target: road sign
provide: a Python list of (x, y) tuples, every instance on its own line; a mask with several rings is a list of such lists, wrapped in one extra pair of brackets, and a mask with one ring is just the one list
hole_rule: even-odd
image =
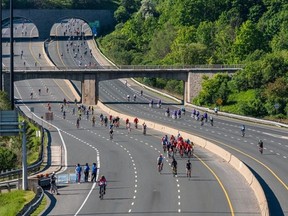
[(278, 110), (280, 106), (279, 103), (275, 103), (277, 104), (274, 104), (274, 108)]
[(19, 130), (18, 113), (16, 110), (11, 110), (13, 111), (0, 111), (0, 136), (18, 136), (19, 134), (20, 128)]

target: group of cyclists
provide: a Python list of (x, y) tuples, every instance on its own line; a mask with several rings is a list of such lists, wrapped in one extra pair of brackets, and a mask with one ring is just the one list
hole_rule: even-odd
[[(172, 134), (168, 139), (168, 135), (164, 135), (161, 140), (161, 144), (163, 149), (163, 152), (166, 153), (168, 158), (172, 159), (171, 165), (172, 169), (173, 176), (177, 176), (177, 165), (176, 156), (178, 152), (179, 154), (182, 159), (185, 155), (188, 159), (188, 160), (186, 164), (186, 171), (187, 177), (191, 178), (191, 170), (192, 166), (190, 160), (191, 157), (193, 157), (194, 147), (194, 143), (192, 142), (188, 139), (185, 140), (179, 133), (176, 137)], [(161, 153), (157, 159), (157, 164), (158, 172), (162, 172), (164, 161), (164, 157)]]

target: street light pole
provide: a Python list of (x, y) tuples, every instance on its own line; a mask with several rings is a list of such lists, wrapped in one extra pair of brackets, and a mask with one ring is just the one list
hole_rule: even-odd
[(2, 78), (2, 0), (0, 0), (0, 24), (1, 28), (0, 41), (0, 91), (2, 91), (3, 90), (2, 81), (3, 83)]
[[(10, 94), (11, 110), (14, 110), (14, 49), (13, 40), (14, 42), (13, 33), (13, 0), (10, 0)], [(2, 32), (1, 33), (2, 35)], [(2, 65), (1, 66), (2, 68)]]

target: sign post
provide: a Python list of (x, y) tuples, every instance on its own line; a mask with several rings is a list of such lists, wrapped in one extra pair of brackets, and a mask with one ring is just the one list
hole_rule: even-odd
[(22, 189), (26, 191), (28, 186), (27, 181), (27, 161), (26, 140), (26, 124), (24, 121), (20, 123), (21, 127), (20, 129), (19, 126), (18, 117), (18, 113), (15, 109), (11, 111), (0, 111), (0, 136), (18, 136), (21, 131), (22, 133)]

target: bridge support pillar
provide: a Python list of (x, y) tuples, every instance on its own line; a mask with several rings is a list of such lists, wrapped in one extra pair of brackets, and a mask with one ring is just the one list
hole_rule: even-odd
[(185, 102), (189, 103), (193, 102), (193, 99), (199, 94), (202, 89), (202, 85), (203, 75), (207, 76), (210, 78), (215, 74), (211, 73), (199, 73), (189, 72), (187, 81), (185, 81), (184, 90), (184, 94)]
[(97, 76), (92, 74), (84, 74), (84, 79), (82, 82), (82, 103), (89, 105), (96, 105), (98, 100), (99, 94), (98, 85)]

